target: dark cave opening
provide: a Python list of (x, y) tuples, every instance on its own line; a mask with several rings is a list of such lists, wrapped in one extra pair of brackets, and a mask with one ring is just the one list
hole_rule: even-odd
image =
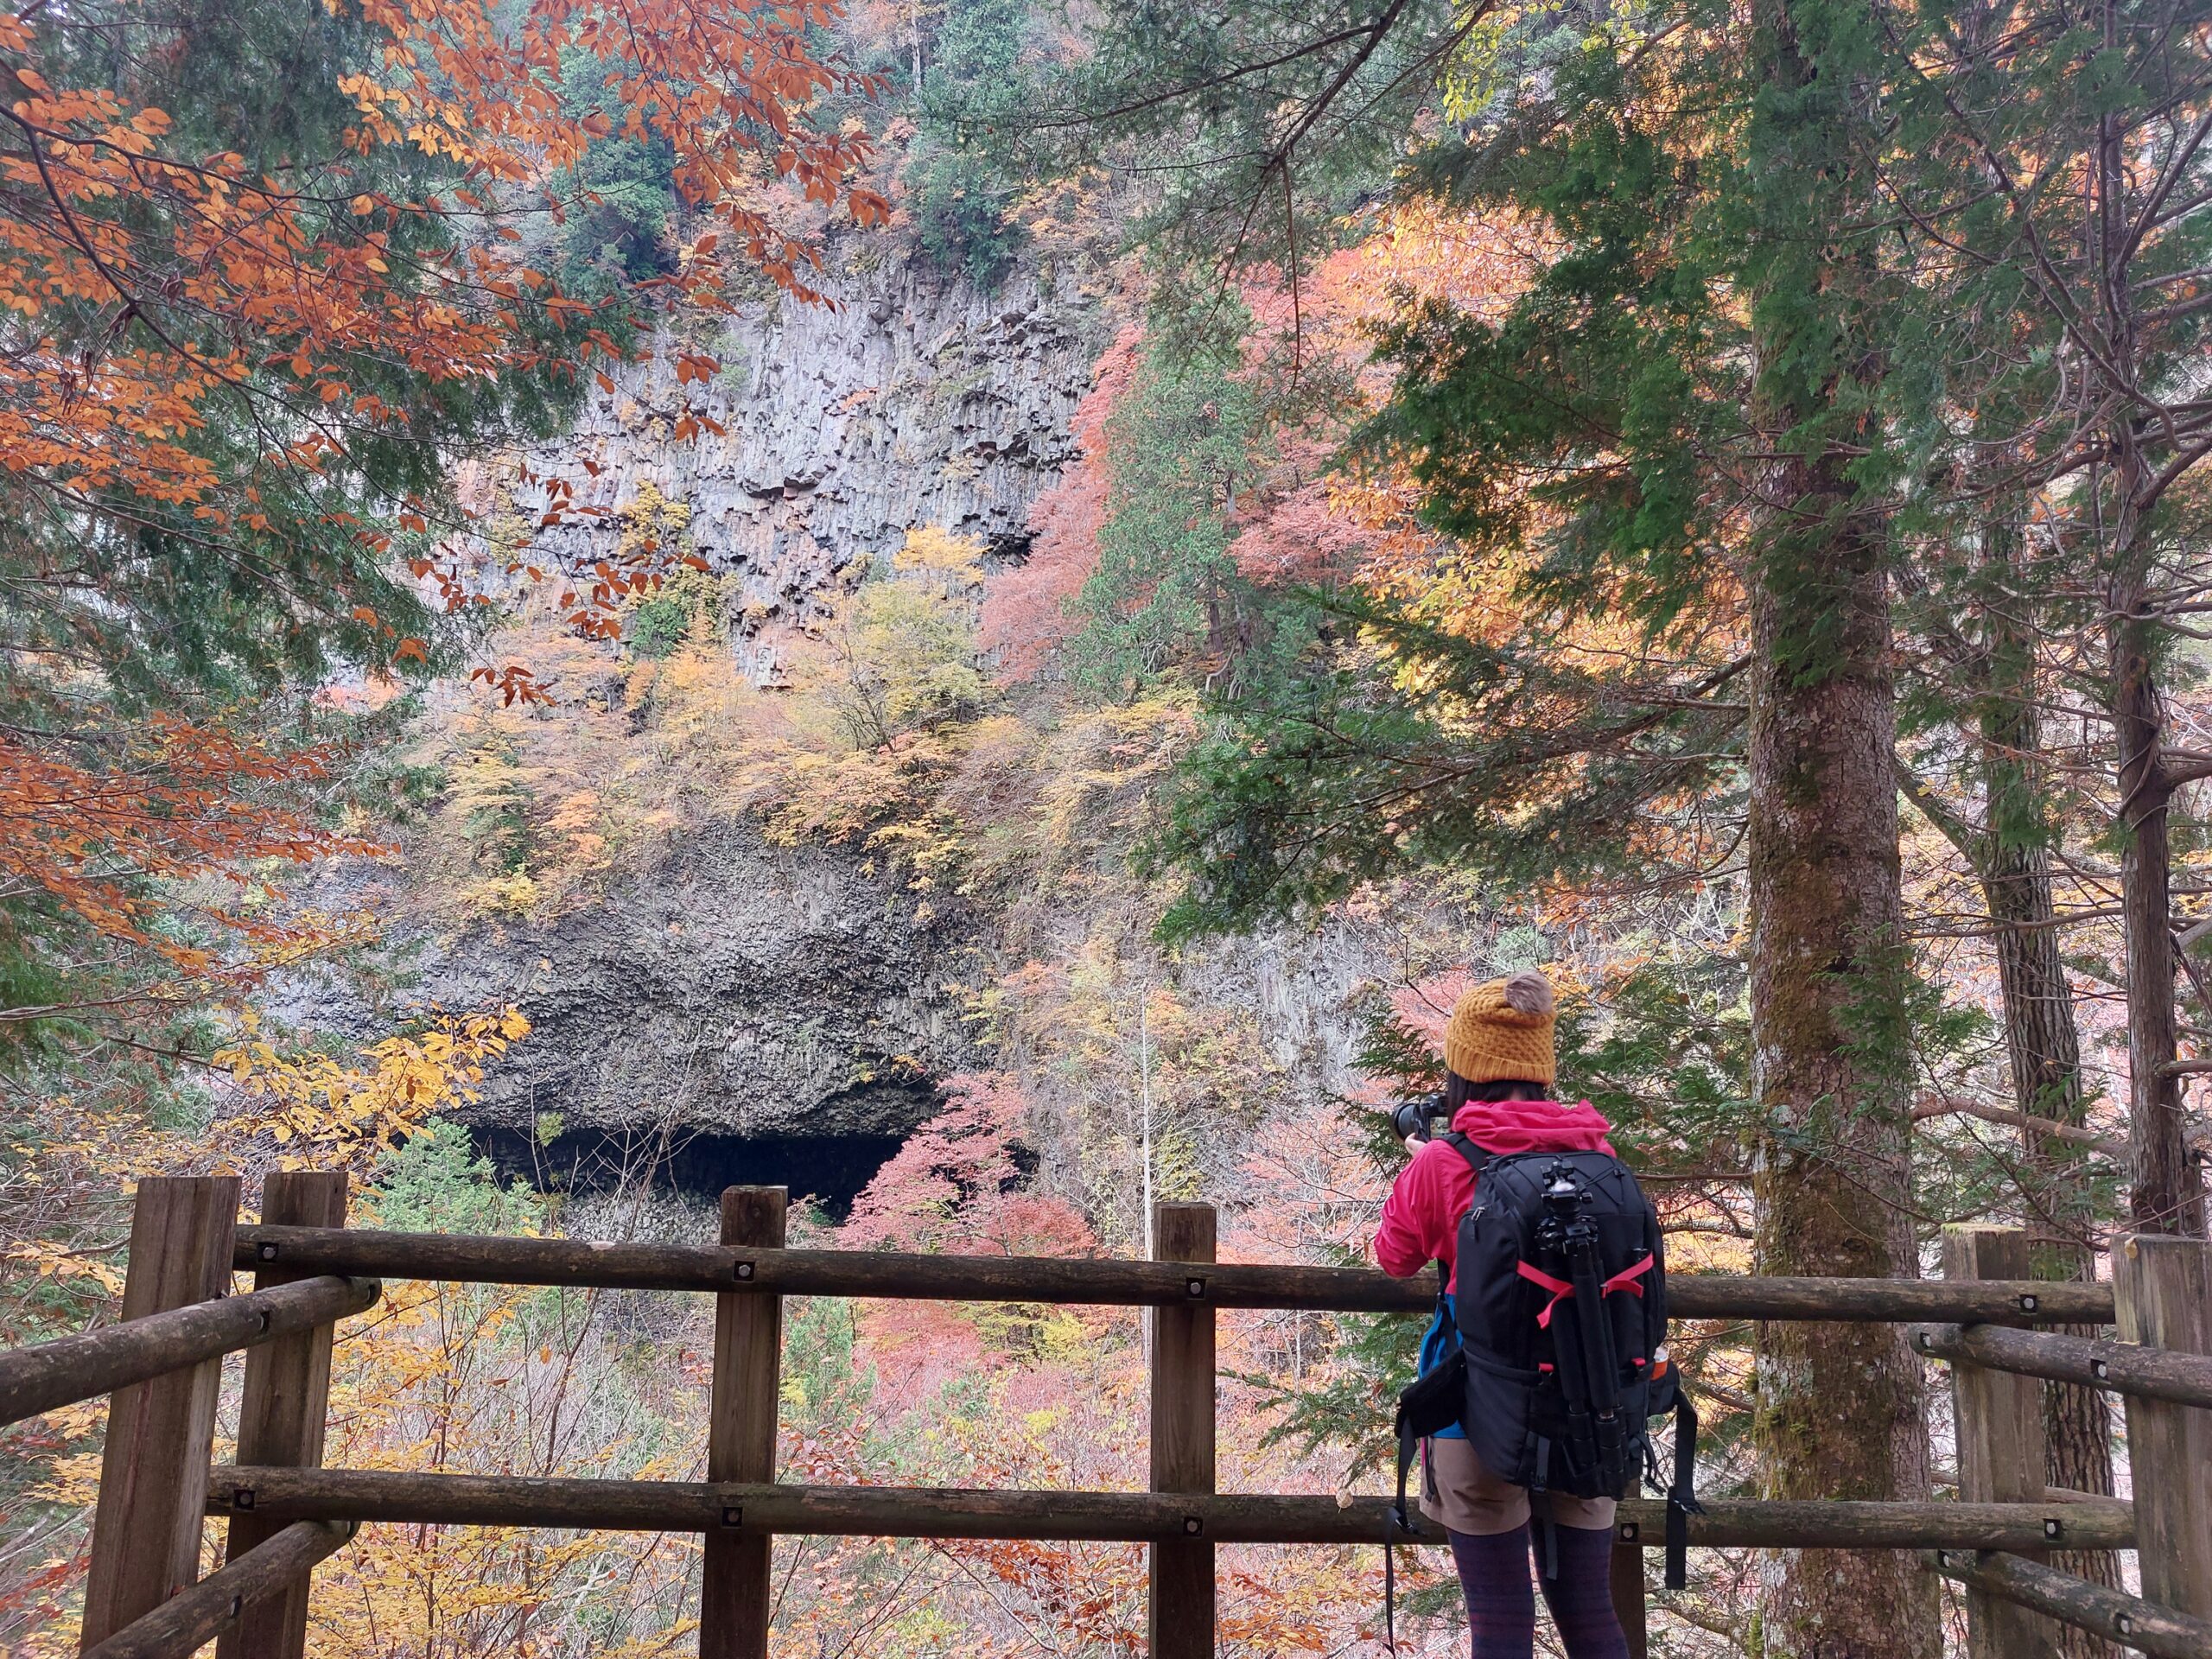
[(746, 1185), (786, 1186), (794, 1204), (810, 1197), (836, 1222), (845, 1219), (855, 1198), (903, 1143), (903, 1135), (863, 1134), (750, 1136), (682, 1132), (670, 1137), (590, 1129), (564, 1130), (544, 1142), (512, 1127), (479, 1125), (471, 1129), (477, 1149), (491, 1161), (502, 1181), (519, 1179), (543, 1191), (606, 1193), (648, 1181), (657, 1189), (712, 1203), (727, 1186)]

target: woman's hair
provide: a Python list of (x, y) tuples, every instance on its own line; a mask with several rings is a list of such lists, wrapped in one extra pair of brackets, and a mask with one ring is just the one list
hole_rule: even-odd
[(1541, 1101), (1553, 1098), (1553, 1085), (1532, 1080), (1505, 1079), (1473, 1083), (1448, 1070), (1444, 1094), (1446, 1104), (1452, 1111), (1471, 1102)]

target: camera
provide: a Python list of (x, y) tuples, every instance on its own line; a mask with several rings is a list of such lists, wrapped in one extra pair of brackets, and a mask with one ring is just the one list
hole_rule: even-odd
[(1390, 1121), (1393, 1130), (1402, 1141), (1426, 1141), (1433, 1137), (1435, 1122), (1440, 1118), (1448, 1122), (1451, 1113), (1440, 1091), (1427, 1096), (1399, 1103), (1390, 1112)]

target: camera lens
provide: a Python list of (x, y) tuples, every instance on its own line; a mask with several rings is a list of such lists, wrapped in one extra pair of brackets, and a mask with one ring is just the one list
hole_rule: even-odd
[(1441, 1093), (1423, 1098), (1399, 1103), (1391, 1112), (1391, 1122), (1394, 1131), (1402, 1140), (1426, 1140), (1431, 1137), (1436, 1120), (1447, 1115)]

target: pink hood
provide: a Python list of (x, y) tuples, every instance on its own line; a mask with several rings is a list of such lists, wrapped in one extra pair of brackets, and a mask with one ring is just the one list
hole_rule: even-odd
[[(1373, 1248), (1379, 1265), (1393, 1276), (1410, 1276), (1434, 1260), (1452, 1265), (1456, 1283), (1457, 1224), (1472, 1202), (1475, 1173), (1456, 1150), (1439, 1140), (1421, 1145), (1384, 1204)], [(1614, 1151), (1606, 1139), (1611, 1125), (1586, 1101), (1569, 1105), (1551, 1102), (1470, 1102), (1455, 1114), (1452, 1126), (1485, 1152), (1502, 1154), (1552, 1150)]]
[[(1551, 1102), (1471, 1102), (1455, 1113), (1452, 1127), (1489, 1153), (1505, 1154), (1537, 1150), (1592, 1150), (1612, 1152), (1606, 1140), (1611, 1124), (1586, 1101), (1569, 1105)], [(1439, 1149), (1464, 1164), (1447, 1147)]]

